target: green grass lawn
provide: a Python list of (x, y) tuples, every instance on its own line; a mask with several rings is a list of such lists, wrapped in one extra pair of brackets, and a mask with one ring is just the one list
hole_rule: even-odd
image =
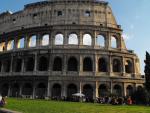
[(7, 99), (8, 104), (5, 107), (5, 108), (18, 111), (25, 113), (150, 113), (150, 107), (142, 106), (119, 106), (105, 105), (94, 103), (85, 103), (67, 102), (60, 102), (54, 101), (36, 100), (32, 100), (14, 99), (11, 98)]

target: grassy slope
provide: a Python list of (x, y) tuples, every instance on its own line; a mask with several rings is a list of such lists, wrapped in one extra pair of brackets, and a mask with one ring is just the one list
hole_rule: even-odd
[(89, 103), (83, 103), (65, 102), (57, 102), (53, 101), (35, 100), (31, 100), (13, 99), (9, 99), (7, 100), (8, 104), (4, 107), (6, 108), (14, 110), (23, 112), (24, 113), (150, 113), (150, 107), (140, 106), (117, 106), (105, 105)]

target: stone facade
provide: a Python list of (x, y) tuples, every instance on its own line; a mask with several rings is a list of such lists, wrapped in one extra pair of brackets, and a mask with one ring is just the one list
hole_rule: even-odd
[(143, 86), (144, 81), (141, 77), (139, 60), (136, 54), (131, 50), (127, 50), (122, 35), (122, 30), (120, 25), (118, 25), (112, 12), (107, 2), (92, 0), (49, 0), (25, 5), (24, 9), (16, 13), (6, 12), (0, 14), (0, 27), (1, 25), (0, 34), (0, 91), (2, 95), (13, 96), (13, 97), (18, 96), (33, 98), (54, 97), (71, 97), (72, 93), (83, 92), (87, 97), (92, 98), (108, 95), (112, 93), (121, 96), (131, 95), (136, 88)]

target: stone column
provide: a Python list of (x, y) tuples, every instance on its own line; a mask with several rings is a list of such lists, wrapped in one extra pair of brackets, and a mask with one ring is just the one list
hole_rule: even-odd
[(24, 38), (24, 48), (28, 48), (28, 37), (30, 36), (26, 35)]
[(66, 29), (64, 32), (64, 43), (63, 41), (64, 45), (66, 45), (68, 44), (68, 35)]
[(22, 86), (23, 88), (22, 83), (19, 88), (20, 88), (19, 91), (19, 96), (22, 96)]
[(37, 61), (38, 63), (37, 57), (37, 53), (35, 53), (35, 59), (34, 68), (34, 72), (38, 71), (37, 70)]
[(123, 83), (123, 96), (126, 96), (127, 94), (126, 89), (126, 85), (127, 84)]
[(8, 92), (7, 96), (10, 97), (11, 95), (11, 85), (9, 83)]
[(61, 93), (62, 97), (67, 97), (67, 90), (66, 85), (67, 84), (63, 83), (62, 88), (62, 93), (61, 91), (62, 95)]
[(122, 57), (122, 73), (124, 77), (126, 72), (124, 71), (126, 71), (125, 68), (125, 62), (126, 62), (124, 57)]
[(107, 32), (106, 38), (106, 42), (105, 42), (107, 50), (108, 49), (112, 48), (111, 47), (111, 36), (110, 32)]
[(48, 82), (47, 93), (47, 97), (51, 97), (51, 85), (49, 80)]
[(33, 89), (32, 98), (35, 99), (35, 98), (36, 94), (35, 96), (36, 87), (34, 82), (33, 85)]
[(11, 56), (10, 67), (10, 72), (13, 72), (13, 56)]
[(82, 46), (83, 44), (83, 35), (81, 31), (80, 30), (79, 39), (79, 45)]
[(66, 64), (67, 60), (67, 57), (65, 53), (62, 60), (63, 64), (62, 69), (64, 77), (65, 76), (67, 71), (67, 62)]
[(99, 85), (98, 81), (96, 81), (96, 89), (95, 87), (96, 93), (96, 97), (99, 97), (99, 91), (98, 93)]
[(92, 41), (92, 46), (95, 47), (96, 45), (96, 32), (93, 32)]
[(108, 67), (109, 65), (108, 71), (110, 76), (111, 76), (113, 72), (113, 68), (112, 64), (113, 66), (112, 61), (111, 55), (109, 55), (109, 62)]
[(22, 73), (25, 72), (25, 58), (23, 56), (22, 61), (21, 71)]
[(79, 64), (80, 62), (79, 67), (79, 73), (81, 74), (83, 71), (83, 59), (81, 54), (80, 57)]
[(110, 85), (110, 92), (112, 95), (113, 91), (113, 82), (111, 80)]
[(40, 47), (41, 43), (41, 39), (42, 39), (40, 34), (38, 34), (36, 38), (36, 47)]

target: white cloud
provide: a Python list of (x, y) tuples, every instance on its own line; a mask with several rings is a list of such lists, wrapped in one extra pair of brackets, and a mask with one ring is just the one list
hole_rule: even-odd
[(125, 41), (130, 40), (132, 38), (127, 34), (122, 34), (122, 38), (123, 37)]

